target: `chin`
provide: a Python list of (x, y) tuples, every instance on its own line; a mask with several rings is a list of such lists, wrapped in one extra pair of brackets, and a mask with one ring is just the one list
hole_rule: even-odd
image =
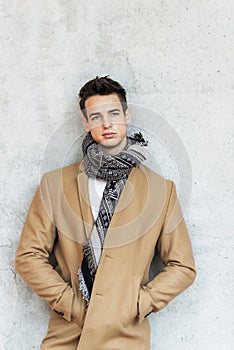
[(102, 143), (101, 141), (101, 146), (108, 148), (116, 147), (117, 146), (121, 143), (121, 139), (113, 139), (115, 138), (111, 139), (106, 140), (106, 138)]

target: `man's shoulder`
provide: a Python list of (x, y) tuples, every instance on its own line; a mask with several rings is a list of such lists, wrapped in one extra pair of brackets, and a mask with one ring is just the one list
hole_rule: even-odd
[(57, 168), (44, 173), (43, 172), (42, 179), (53, 180), (54, 182), (54, 180), (63, 178), (64, 179), (68, 178), (75, 177), (77, 176), (81, 168), (82, 160), (79, 161), (65, 166)]
[(171, 184), (172, 182), (173, 181), (169, 179), (160, 174), (148, 166), (144, 164), (140, 164), (140, 168), (146, 175), (148, 179), (152, 179), (152, 181), (160, 183), (164, 183)]

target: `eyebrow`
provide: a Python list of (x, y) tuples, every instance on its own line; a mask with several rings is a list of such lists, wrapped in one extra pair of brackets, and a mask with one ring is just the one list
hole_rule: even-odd
[(115, 109), (109, 110), (108, 113), (115, 112), (116, 111), (120, 112), (120, 109), (116, 108)]
[(102, 114), (99, 112), (93, 112), (95, 113), (91, 113), (89, 116), (90, 119), (92, 116), (93, 116)]
[[(99, 115), (102, 113), (98, 112), (94, 112), (90, 114), (89, 117), (90, 118), (93, 116)], [(109, 110), (108, 113), (111, 113), (116, 111), (120, 112), (120, 109), (116, 108), (115, 109)]]

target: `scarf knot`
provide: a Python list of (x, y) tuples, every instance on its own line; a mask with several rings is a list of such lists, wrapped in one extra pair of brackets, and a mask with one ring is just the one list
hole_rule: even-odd
[(148, 145), (148, 142), (144, 140), (141, 133), (135, 133), (133, 137), (127, 137), (126, 145), (122, 151), (116, 155), (110, 155), (99, 149), (98, 145), (92, 137), (91, 133), (88, 132), (82, 144), (83, 159), (84, 165), (84, 169), (87, 175), (91, 177), (108, 181), (115, 180), (120, 180), (124, 175), (128, 176), (132, 168), (135, 167), (146, 159), (145, 152), (143, 148)]

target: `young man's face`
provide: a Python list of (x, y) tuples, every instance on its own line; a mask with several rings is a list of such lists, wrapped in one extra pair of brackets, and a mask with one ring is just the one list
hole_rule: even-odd
[(125, 114), (124, 114), (121, 102), (117, 94), (114, 93), (109, 95), (97, 95), (89, 97), (85, 102), (85, 107), (87, 115), (88, 121), (84, 116), (82, 119), (86, 131), (90, 131), (93, 138), (99, 145), (99, 147), (107, 153), (112, 154), (117, 154), (123, 149), (126, 144), (126, 138), (127, 124), (129, 124), (131, 120), (131, 117), (129, 109), (126, 110)]

